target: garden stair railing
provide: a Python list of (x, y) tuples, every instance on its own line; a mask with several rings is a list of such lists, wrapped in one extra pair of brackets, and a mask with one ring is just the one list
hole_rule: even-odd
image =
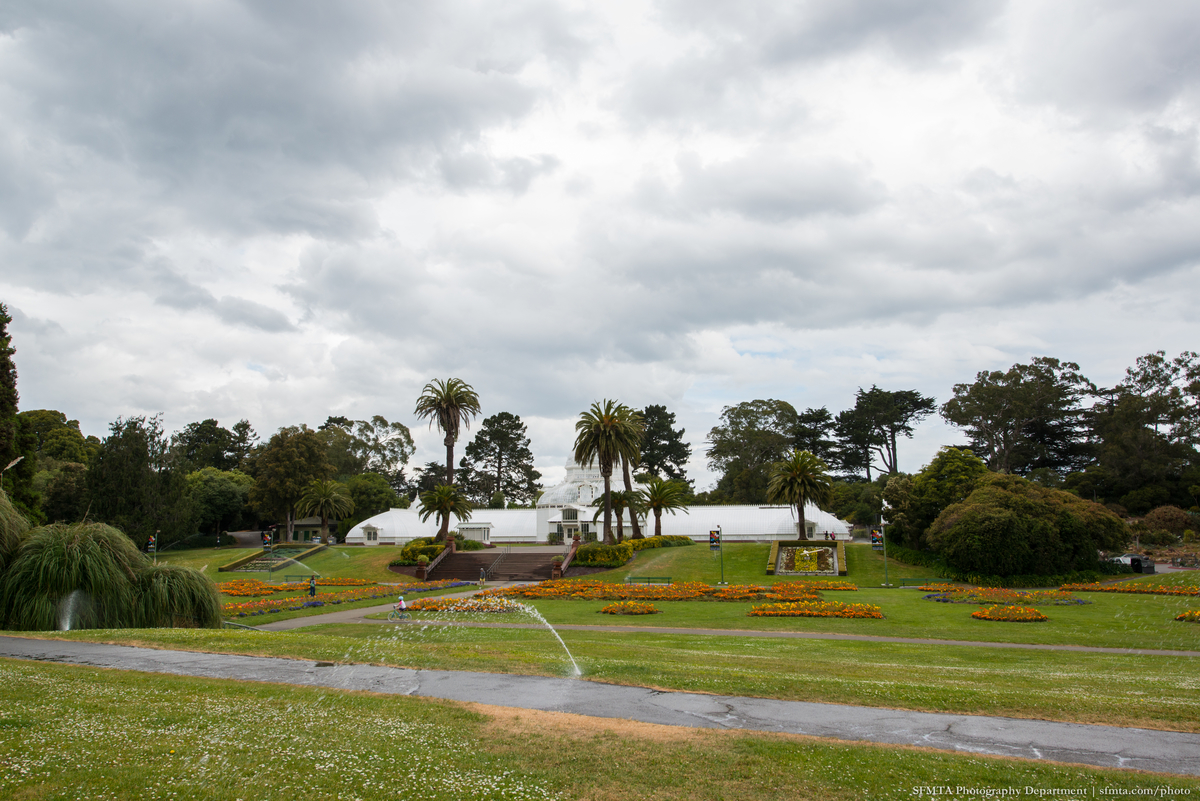
[(449, 547), (444, 547), (442, 551), (432, 560), (425, 566), (425, 574), (427, 577), (432, 574), (435, 567), (446, 558), (449, 554), (453, 552)]
[(581, 544), (579, 540), (573, 539), (563, 553), (563, 561), (560, 567), (560, 571), (565, 574), (565, 572), (569, 566)]
[(511, 551), (512, 545), (506, 545), (501, 551), (499, 555), (485, 571), (485, 579), (490, 580), (494, 571), (501, 564)]

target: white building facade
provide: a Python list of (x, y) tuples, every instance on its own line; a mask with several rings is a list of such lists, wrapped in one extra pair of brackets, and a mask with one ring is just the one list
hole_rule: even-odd
[[(600, 534), (602, 519), (593, 520), (598, 509), (591, 504), (603, 496), (603, 479), (596, 465), (582, 467), (569, 460), (564, 480), (540, 496), (536, 509), (478, 509), (470, 520), (454, 526), (465, 537), (496, 545), (547, 542), (560, 531), (567, 542), (577, 533), (586, 539), (588, 534)], [(724, 541), (821, 540), (831, 537), (844, 540), (851, 538), (848, 524), (810, 504), (805, 509), (807, 536), (800, 534), (794, 508), (778, 506), (695, 506), (662, 515), (662, 534), (685, 536), (706, 543), (710, 531), (721, 529)], [(435, 536), (441, 525), (436, 515), (421, 523), (417, 509), (392, 509), (356, 525), (346, 536), (346, 544), (377, 545), (403, 545), (415, 538)], [(653, 534), (654, 518), (638, 519), (645, 536)], [(619, 474), (613, 476), (613, 489), (623, 488), (623, 481)], [(626, 518), (625, 533), (630, 534), (629, 522)]]

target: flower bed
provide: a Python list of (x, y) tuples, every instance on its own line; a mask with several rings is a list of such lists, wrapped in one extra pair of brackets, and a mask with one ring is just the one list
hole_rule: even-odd
[(1200, 587), (1122, 583), (1105, 585), (1097, 584), (1064, 584), (1060, 589), (1079, 592), (1104, 592), (1138, 594), (1172, 595), (1177, 596), (1200, 596)]
[(940, 585), (949, 588), (924, 596), (925, 600), (948, 603), (1012, 606), (1022, 604), (1034, 606), (1045, 605), (1080, 605), (1092, 602), (1078, 598), (1063, 590), (1039, 591), (1021, 591), (997, 588), (959, 587), (947, 585)]
[(853, 603), (849, 604), (835, 601), (802, 601), (795, 602), (768, 604), (755, 606), (748, 612), (748, 616), (791, 617), (795, 616), (808, 617), (866, 618), (880, 619), (884, 617), (879, 606), (868, 604)]
[(780, 582), (769, 588), (761, 585), (734, 585), (719, 588), (699, 582), (682, 582), (664, 585), (620, 584), (593, 580), (562, 579), (542, 582), (538, 584), (482, 591), (481, 596), (517, 597), (536, 600), (552, 599), (673, 601), (690, 600), (745, 601), (764, 600), (819, 600), (818, 590), (857, 590), (857, 586), (843, 582)]
[(1200, 623), (1200, 610), (1187, 610), (1175, 617), (1175, 621), (1182, 621), (1187, 622)]
[(977, 610), (970, 616), (976, 619), (1006, 622), (1043, 622), (1049, 620), (1044, 614), (1032, 607), (1009, 606), (993, 606)]
[[(310, 583), (306, 580), (302, 582), (267, 583), (257, 579), (237, 579), (216, 584), (217, 590), (222, 593), (237, 597), (254, 597), (267, 595), (279, 592), (298, 592), (306, 590)], [(377, 583), (363, 579), (330, 577), (332, 578), (318, 578), (316, 582), (317, 586), (369, 586)]]
[(518, 605), (502, 598), (481, 598), (477, 596), (470, 598), (434, 598), (420, 599), (408, 605), (410, 610), (417, 611), (448, 612), (493, 613), (510, 613), (518, 610)]
[(662, 613), (653, 604), (637, 601), (621, 601), (607, 605), (600, 610), (603, 614), (620, 615), (644, 615)]
[(461, 586), (474, 586), (471, 582), (447, 580), (433, 582), (410, 584), (392, 587), (380, 586), (363, 587), (339, 592), (318, 593), (315, 597), (302, 601), (305, 596), (267, 599), (247, 602), (233, 602), (222, 605), (223, 617), (240, 617), (301, 609), (307, 606), (339, 605), (343, 603), (451, 588)]

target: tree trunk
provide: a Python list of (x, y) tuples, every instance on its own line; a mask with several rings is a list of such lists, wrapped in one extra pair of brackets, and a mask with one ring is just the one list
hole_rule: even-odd
[(289, 508), (286, 513), (286, 528), (287, 542), (289, 543), (293, 540), (294, 524), (294, 514), (293, 510)]
[(800, 539), (804, 540), (808, 539), (804, 506), (806, 505), (802, 499), (797, 505), (797, 515), (799, 523), (800, 535)]
[(661, 524), (662, 508), (654, 508), (655, 522), (655, 532), (654, 536), (661, 536)]
[(611, 480), (611, 467), (608, 472), (601, 472), (604, 479), (605, 502), (604, 507), (604, 541), (606, 545), (614, 545), (611, 524), (612, 514), (610, 478)]
[(453, 456), (455, 440), (453, 433), (447, 433), (444, 440), (446, 448), (447, 484), (452, 485), (454, 482), (454, 475)]
[[(623, 455), (622, 460), (624, 485), (628, 496), (632, 504), (633, 496), (633, 491), (628, 460)], [(631, 539), (644, 539), (638, 522), (636, 511), (631, 504), (629, 511), (631, 519)]]
[(624, 508), (619, 506), (616, 510), (616, 519), (617, 523), (616, 536), (616, 542), (619, 544), (624, 541), (623, 524), (623, 518)]
[(443, 541), (448, 538), (449, 521), (450, 517), (450, 512), (448, 511), (443, 513), (442, 525), (437, 538)]
[(329, 531), (328, 526), (329, 518), (323, 514), (321, 517), (321, 542), (327, 545), (329, 544)]

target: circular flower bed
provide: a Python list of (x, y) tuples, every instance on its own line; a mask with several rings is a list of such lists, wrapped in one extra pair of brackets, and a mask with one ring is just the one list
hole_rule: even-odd
[(1049, 619), (1037, 609), (1031, 607), (1009, 606), (993, 606), (980, 609), (972, 613), (971, 617), (976, 619), (1007, 622), (1043, 622)]
[(1092, 601), (1076, 598), (1068, 592), (1060, 590), (1034, 591), (1025, 591), (997, 588), (958, 587), (946, 585), (939, 585), (945, 589), (924, 596), (925, 600), (947, 603), (1011, 606), (1022, 605), (1038, 606), (1045, 605), (1082, 605)]
[(636, 601), (621, 601), (607, 605), (600, 610), (603, 614), (622, 615), (641, 615), (656, 614), (661, 612), (653, 604)]
[(1197, 623), (1200, 623), (1200, 610), (1187, 610), (1177, 616), (1174, 620)]
[(761, 616), (784, 617), (797, 616), (812, 617), (864, 618), (883, 619), (883, 615), (880, 607), (868, 604), (848, 604), (834, 601), (828, 602), (799, 601), (801, 602), (779, 603), (754, 606), (747, 616)]

